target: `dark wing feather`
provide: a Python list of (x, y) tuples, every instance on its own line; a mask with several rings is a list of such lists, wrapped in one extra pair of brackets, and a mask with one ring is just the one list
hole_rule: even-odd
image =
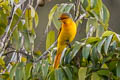
[(61, 33), (62, 27), (61, 27), (58, 33), (58, 38), (60, 34)]

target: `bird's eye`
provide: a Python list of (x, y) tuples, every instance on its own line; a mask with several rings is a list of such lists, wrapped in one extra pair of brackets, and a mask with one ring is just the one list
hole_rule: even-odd
[(63, 20), (68, 18), (66, 17), (62, 18), (57, 19), (59, 20)]

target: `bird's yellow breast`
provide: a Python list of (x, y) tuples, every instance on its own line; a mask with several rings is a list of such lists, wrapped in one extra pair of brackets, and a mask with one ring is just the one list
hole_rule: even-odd
[(62, 27), (58, 37), (57, 50), (56, 56), (54, 62), (54, 67), (55, 69), (59, 67), (59, 65), (61, 57), (62, 52), (67, 45), (71, 42), (72, 42), (72, 41), (75, 37), (77, 31), (76, 28), (76, 24), (75, 23), (69, 15), (65, 13), (64, 13), (60, 16), (59, 20), (62, 22), (62, 26), (60, 27)]
[(73, 20), (72, 20), (65, 21), (68, 23), (62, 23), (62, 28), (58, 38), (58, 45), (60, 45), (65, 44), (66, 40), (69, 40), (69, 42), (73, 42), (72, 41), (75, 37), (77, 31), (76, 30), (76, 25), (74, 21)]

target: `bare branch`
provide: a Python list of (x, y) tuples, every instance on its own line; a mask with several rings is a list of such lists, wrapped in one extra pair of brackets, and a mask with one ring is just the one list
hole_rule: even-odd
[[(8, 41), (9, 43), (9, 38), (11, 36), (11, 33), (10, 36), (8, 34), (10, 30), (11, 25), (13, 20), (13, 17), (16, 11), (26, 0), (21, 1), (19, 4), (16, 5), (14, 4), (12, 9), (11, 14), (8, 20), (8, 25), (6, 29), (4, 34), (3, 35), (0, 40), (0, 44), (1, 43), (4, 45), (0, 46), (0, 57), (1, 57), (5, 49), (5, 46), (6, 48)], [(19, 22), (21, 20), (18, 20), (18, 21), (16, 24), (20, 23)], [(13, 30), (14, 32), (14, 27)], [(14, 25), (16, 26), (18, 25)], [(13, 33), (13, 32), (12, 31), (12, 33)], [(9, 36), (9, 37), (8, 37), (8, 36)]]
[(34, 63), (38, 62), (44, 58), (45, 57), (46, 57), (50, 50), (56, 45), (57, 41), (57, 39), (48, 49), (48, 50), (43, 53), (42, 56), (41, 56), (34, 61)]
[(8, 52), (1, 56), (9, 55), (7, 54), (19, 53), (21, 54), (31, 61), (33, 60), (33, 58), (30, 54), (29, 56), (29, 52), (28, 54), (24, 49), (23, 51), (22, 49), (18, 51), (14, 50)]
[(14, 4), (12, 9), (11, 12), (11, 13), (8, 19), (8, 26), (7, 26), (4, 34), (1, 39), (2, 39), (3, 43), (7, 37), (8, 33), (10, 30), (11, 25), (13, 20), (13, 17), (17, 9), (18, 8), (26, 1), (24, 0), (22, 1), (20, 1), (22, 2), (16, 5)]
[(12, 57), (9, 62), (6, 68), (5, 70), (4, 68), (4, 71), (0, 73), (1, 74), (5, 73), (6, 71), (10, 72), (11, 67), (12, 67), (10, 63), (11, 62), (16, 61), (16, 54), (17, 53), (13, 52)]
[(80, 6), (80, 0), (76, 0), (74, 4), (75, 8), (75, 16), (74, 20), (77, 21), (80, 15), (80, 8), (81, 4)]
[(17, 26), (21, 20), (26, 10), (27, 6), (26, 6), (23, 11), (22, 15), (21, 15), (16, 23), (10, 33), (9, 38), (10, 38), (12, 34), (17, 27)]
[(25, 51), (21, 50), (16, 52), (19, 53), (25, 56), (25, 58), (26, 56), (28, 60), (29, 59), (31, 61), (33, 61), (33, 57), (30, 55), (28, 55), (30, 54)]

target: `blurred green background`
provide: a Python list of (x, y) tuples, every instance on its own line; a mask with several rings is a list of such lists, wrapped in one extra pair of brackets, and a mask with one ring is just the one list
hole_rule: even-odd
[[(45, 5), (42, 7), (38, 7), (37, 12), (38, 10), (39, 20), (39, 25), (36, 29), (37, 39), (36, 37), (35, 44), (35, 50), (39, 50), (43, 52), (44, 51), (45, 51), (46, 36), (45, 32), (46, 26), (48, 22), (48, 15), (52, 7), (56, 4), (67, 2), (69, 1), (67, 0), (48, 0), (50, 1), (46, 1)], [(120, 7), (120, 0), (103, 0), (103, 1), (109, 10), (110, 14), (110, 16), (109, 27), (114, 31), (120, 34), (120, 26), (119, 28), (120, 24), (120, 12), (119, 14), (120, 10), (119, 11)], [(78, 29), (78, 33), (76, 37), (76, 40), (80, 40), (81, 37), (85, 36), (85, 29), (84, 31), (85, 27), (83, 23)], [(51, 26), (52, 29), (56, 30), (53, 26), (55, 25)], [(56, 32), (56, 38), (57, 36), (57, 30)]]

